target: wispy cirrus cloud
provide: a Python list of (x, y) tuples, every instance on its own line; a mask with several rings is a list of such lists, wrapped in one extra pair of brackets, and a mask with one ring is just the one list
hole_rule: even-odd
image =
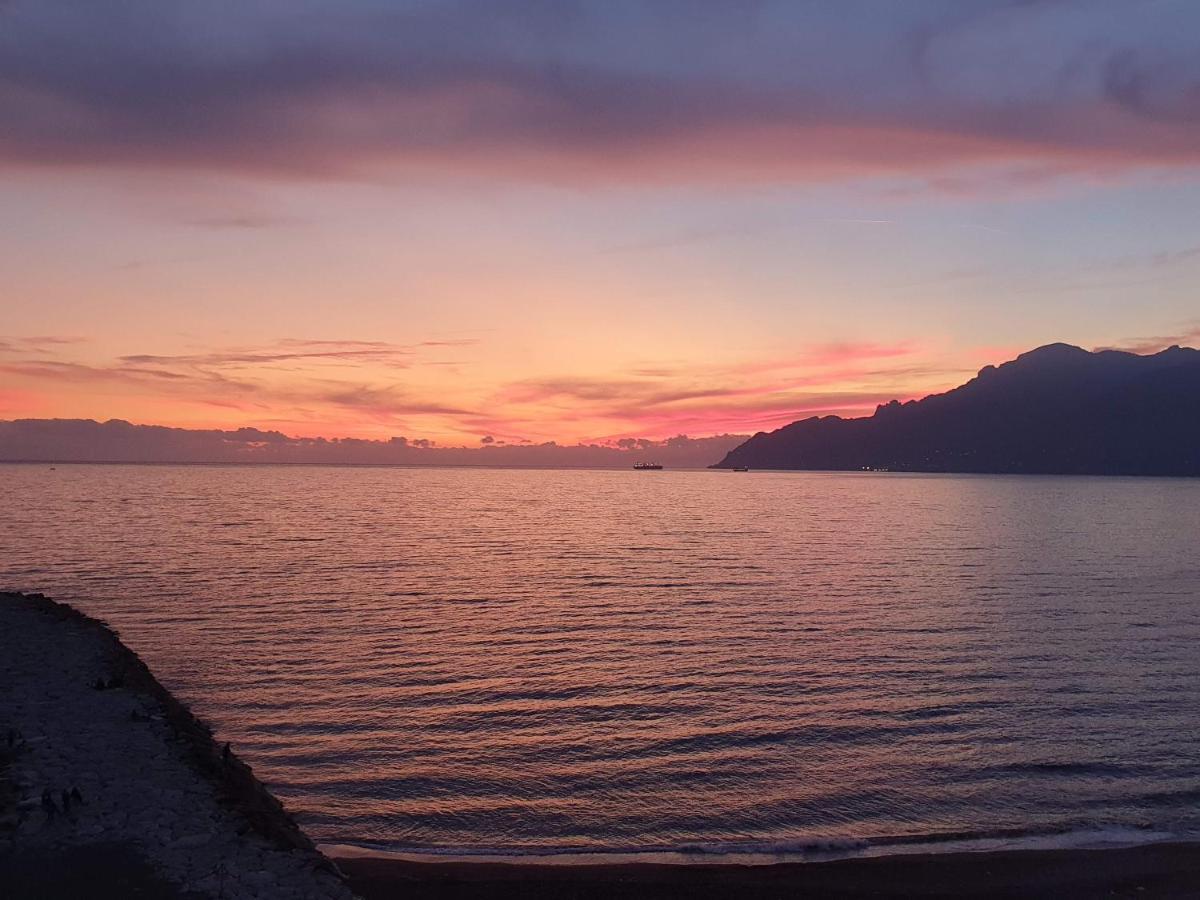
[(896, 342), (838, 342), (816, 345), (804, 351), (801, 356), (802, 362), (806, 365), (823, 367), (834, 366), (844, 366), (848, 364), (907, 356), (917, 353), (920, 348), (916, 341), (907, 340)]
[(0, 371), (12, 374), (53, 381), (80, 382), (93, 382), (112, 379), (131, 381), (143, 381), (148, 379), (187, 380), (187, 375), (167, 370), (141, 367), (107, 366), (96, 366), (56, 360), (34, 360), (14, 362), (0, 362)]
[(300, 394), (297, 399), (331, 405), (369, 417), (374, 421), (385, 423), (416, 415), (457, 417), (473, 415), (469, 409), (444, 403), (428, 397), (419, 396), (398, 386), (374, 387), (359, 384), (347, 383), (325, 389)]
[(421, 375), (446, 349), (460, 350), (469, 339), (430, 340), (403, 344), (365, 340), (287, 340), (256, 347), (216, 348), (178, 354), (127, 354), (109, 362), (36, 356), (0, 359), (0, 372), (16, 376), (29, 385), (67, 384), (92, 394), (125, 396), (129, 402), (178, 411), (187, 405), (228, 410), (232, 420), (290, 428), (319, 428), (331, 436), (415, 432), (474, 445), (484, 435), (506, 442), (552, 440), (613, 442), (625, 438), (659, 438), (675, 434), (745, 433), (773, 428), (810, 415), (864, 415), (883, 402), (923, 395), (959, 384), (996, 355), (949, 354), (915, 341), (881, 342), (815, 342), (767, 359), (694, 364), (684, 361), (649, 362), (609, 374), (550, 374), (501, 382), (475, 374), (450, 383)]
[(1158, 267), (1170, 266), (1189, 261), (1200, 259), (1200, 245), (1169, 251), (1163, 251), (1154, 255), (1150, 261), (1150, 265)]
[(1183, 327), (1175, 333), (1167, 335), (1136, 337), (1123, 340), (1108, 346), (1096, 349), (1114, 349), (1141, 354), (1156, 353), (1173, 346), (1188, 346), (1195, 347), (1200, 346), (1200, 321)]
[(675, 363), (638, 365), (618, 376), (564, 376), (526, 379), (506, 385), (490, 396), (484, 407), (497, 413), (473, 419), (474, 426), (489, 433), (536, 433), (540, 420), (550, 417), (568, 427), (587, 426), (591, 435), (610, 440), (632, 435), (758, 430), (812, 415), (858, 415), (871, 412), (875, 406), (893, 399), (905, 399), (955, 384), (978, 366), (930, 365), (930, 350), (917, 343), (832, 342), (798, 347), (792, 354), (769, 359), (720, 364)]
[(18, 337), (0, 336), (0, 354), (43, 354), (50, 353), (62, 347), (81, 344), (86, 342), (85, 338), (74, 336), (48, 335), (40, 336), (22, 336)]
[(183, 403), (253, 414), (259, 422), (277, 414), (290, 421), (325, 420), (340, 428), (402, 424), (409, 417), (453, 417), (471, 414), (469, 410), (408, 387), (399, 380), (405, 372), (449, 348), (469, 347), (475, 339), (440, 339), (403, 344), (371, 340), (283, 339), (260, 346), (222, 347), (175, 354), (129, 353), (110, 360), (64, 358), (72, 350), (64, 340), (16, 338), (0, 342), (0, 372), (36, 385), (74, 386), (92, 393), (120, 393), (131, 404)]
[(450, 343), (401, 345), (382, 341), (342, 340), (309, 340), (283, 339), (267, 347), (235, 348), (213, 350), (190, 354), (159, 355), (155, 354), (132, 354), (119, 357), (121, 363), (140, 366), (149, 364), (174, 365), (192, 367), (241, 367), (305, 361), (326, 361), (373, 362), (395, 368), (407, 368), (418, 350), (424, 346), (460, 346)]
[(1116, 260), (1111, 264), (1114, 269), (1165, 269), (1200, 260), (1200, 245), (1192, 245), (1179, 248), (1162, 250), (1153, 253), (1127, 257)]
[(107, 361), (77, 357), (78, 348), (62, 345), (48, 352), (44, 344), (17, 338), (21, 350), (0, 357), (0, 371), (36, 385), (71, 385), (81, 391), (124, 394), (136, 403), (185, 404), (236, 411), (259, 423), (323, 422), (348, 434), (390, 428), (411, 431), (412, 422), (441, 434), (486, 435), (513, 441), (528, 437), (609, 440), (631, 435), (656, 437), (687, 431), (693, 433), (744, 432), (816, 413), (854, 414), (909, 391), (913, 384), (937, 383), (945, 374), (922, 366), (922, 347), (913, 342), (832, 342), (808, 344), (778, 358), (718, 364), (679, 362), (647, 363), (613, 375), (558, 374), (496, 383), (487, 379), (464, 381), (448, 392), (443, 379), (421, 377), (422, 369), (435, 365), (447, 351), (461, 351), (474, 343), (474, 338), (439, 338), (402, 344), (380, 340), (289, 339), (253, 346), (204, 348), (182, 353), (132, 353)]

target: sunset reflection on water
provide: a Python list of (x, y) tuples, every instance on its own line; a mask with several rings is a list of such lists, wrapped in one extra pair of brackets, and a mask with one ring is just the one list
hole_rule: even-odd
[(1167, 480), (837, 474), (267, 467), (4, 466), (9, 501), (0, 507), (0, 572), (8, 588), (45, 591), (110, 621), (166, 682), (232, 742), (319, 840), (394, 848), (595, 849), (780, 846), (824, 837), (878, 839), (1102, 828), (1194, 829), (1199, 760), (1190, 735), (1200, 704), (1199, 482)]

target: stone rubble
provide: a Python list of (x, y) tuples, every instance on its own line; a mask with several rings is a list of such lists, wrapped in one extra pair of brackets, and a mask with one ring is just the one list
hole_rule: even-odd
[(53, 851), (83, 844), (128, 844), (135, 847), (162, 876), (182, 889), (225, 900), (268, 898), (351, 900), (353, 895), (333, 865), (310, 844), (283, 810), (236, 757), (222, 754), (206, 731), (156, 683), (132, 653), (105, 626), (38, 595), (0, 594), (0, 762), (7, 761), (7, 773), (0, 769), (8, 802), (0, 792), (0, 856), (25, 850)]

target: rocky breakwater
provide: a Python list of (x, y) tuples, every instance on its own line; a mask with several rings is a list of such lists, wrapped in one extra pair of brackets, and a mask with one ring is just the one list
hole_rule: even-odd
[(106, 625), (40, 595), (0, 593), (0, 883), (4, 897), (321, 898), (353, 898), (337, 868), (323, 856), (247, 767), (157, 681), (139, 658)]

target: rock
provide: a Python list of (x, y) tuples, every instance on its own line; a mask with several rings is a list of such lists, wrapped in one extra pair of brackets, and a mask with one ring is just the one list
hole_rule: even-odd
[(210, 843), (212, 838), (211, 834), (193, 834), (181, 837), (171, 842), (168, 846), (172, 849), (192, 849), (201, 847)]
[[(277, 851), (274, 832), (268, 839), (240, 810), (238, 794), (246, 794), (273, 816), (282, 815), (269, 794), (255, 784), (232, 785), (194, 764), (197, 756), (219, 762), (222, 748), (204, 730), (193, 728), (113, 634), (95, 622), (48, 601), (8, 594), (0, 596), (0, 701), (0, 747), (10, 741), (19, 749), (7, 773), (20, 798), (0, 820), (0, 853), (25, 850), (55, 852), (99, 842), (134, 843), (166, 879), (197, 894), (226, 898), (352, 898), (349, 891), (312, 867), (323, 858), (309, 850)], [(132, 713), (165, 715), (168, 720), (131, 726)], [(231, 751), (229, 766), (242, 779), (250, 774)], [(99, 672), (107, 678), (103, 691), (90, 690)], [(47, 822), (52, 807), (56, 818)], [(0, 884), (0, 898), (8, 899)]]

